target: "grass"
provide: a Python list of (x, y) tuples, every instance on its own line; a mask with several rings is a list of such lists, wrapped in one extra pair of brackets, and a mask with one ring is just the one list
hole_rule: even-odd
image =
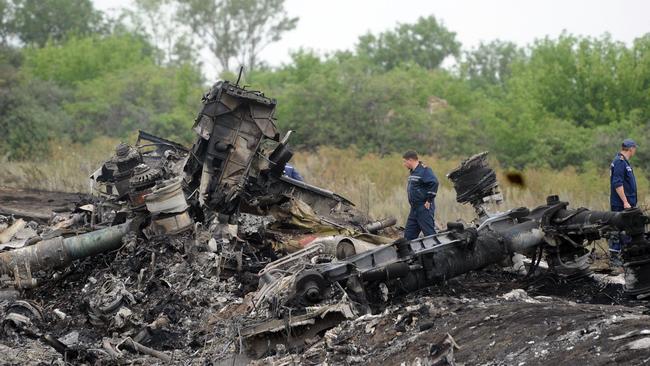
[(50, 153), (47, 159), (41, 159), (33, 161), (14, 161), (0, 160), (0, 186), (71, 192), (89, 192), (89, 182), (88, 177), (106, 160), (111, 156), (118, 141), (110, 138), (99, 138), (88, 144), (75, 144), (63, 141), (52, 142), (50, 146)]
[[(409, 209), (405, 191), (407, 171), (402, 165), (402, 160), (399, 154), (384, 156), (370, 155), (358, 156), (355, 150), (351, 149), (344, 150), (331, 148), (320, 148), (317, 153), (297, 153), (293, 160), (296, 167), (308, 182), (328, 188), (345, 196), (357, 204), (359, 208), (378, 218), (389, 216), (396, 216), (399, 222), (404, 223)], [(548, 195), (555, 194), (559, 195), (561, 200), (568, 201), (572, 207), (587, 207), (592, 209), (609, 210), (609, 167), (596, 168), (592, 167), (580, 172), (573, 168), (568, 168), (558, 171), (550, 169), (526, 169), (520, 172), (526, 181), (524, 186), (509, 184), (505, 176), (508, 171), (498, 168), (496, 170), (505, 201), (501, 208), (503, 210), (515, 207), (535, 207), (544, 203)], [(433, 156), (424, 156), (420, 159), (433, 169), (441, 184), (436, 201), (436, 219), (439, 224), (460, 219), (468, 221), (475, 217), (472, 208), (467, 205), (461, 205), (456, 202), (454, 188), (445, 175), (458, 165), (462, 159), (440, 159)], [(637, 168), (641, 200), (640, 204), (647, 207), (647, 181)], [(498, 167), (497, 161), (491, 161), (492, 167)]]
[[(403, 224), (409, 209), (405, 191), (407, 171), (402, 165), (400, 154), (381, 156), (371, 154), (360, 156), (355, 149), (340, 149), (324, 147), (315, 152), (297, 152), (292, 162), (308, 182), (336, 192), (355, 202), (360, 209), (378, 218), (394, 216)], [(85, 145), (57, 142), (52, 142), (50, 157), (45, 160), (26, 162), (0, 161), (0, 185), (13, 187), (75, 192), (88, 192), (88, 177), (105, 160), (110, 157), (118, 140), (101, 138)], [(505, 178), (506, 170), (496, 168), (505, 201), (501, 209), (524, 206), (533, 207), (544, 203), (547, 195), (558, 194), (562, 200), (569, 201), (573, 207), (583, 206), (593, 209), (607, 210), (609, 203), (609, 172), (607, 166), (598, 168), (592, 167), (579, 172), (571, 167), (559, 171), (548, 169), (526, 169), (521, 172), (525, 179), (525, 185), (521, 187), (509, 184)], [(436, 203), (436, 219), (439, 224), (460, 219), (468, 221), (475, 217), (470, 206), (457, 204), (452, 185), (445, 177), (448, 172), (457, 166), (462, 159), (440, 159), (433, 156), (425, 156), (420, 159), (433, 168), (441, 183)], [(644, 208), (649, 202), (647, 198), (648, 186), (643, 174), (638, 170), (641, 204)], [(491, 165), (499, 166), (495, 159)]]

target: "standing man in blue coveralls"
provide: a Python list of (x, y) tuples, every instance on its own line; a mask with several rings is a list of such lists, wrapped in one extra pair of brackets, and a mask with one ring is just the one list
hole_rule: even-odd
[[(610, 182), (611, 186), (610, 193), (610, 199), (611, 211), (622, 211), (629, 208), (636, 207), (637, 203), (637, 188), (636, 181), (630, 160), (636, 154), (637, 144), (632, 139), (624, 139), (621, 150), (616, 156), (611, 164)], [(619, 257), (622, 246), (629, 239), (623, 236), (616, 240), (610, 240), (610, 253), (613, 265), (621, 261)]]
[(408, 199), (411, 207), (405, 227), (404, 238), (408, 240), (412, 240), (417, 238), (421, 232), (426, 236), (432, 235), (436, 232), (434, 221), (435, 205), (434, 200), (437, 193), (439, 183), (431, 168), (428, 167), (419, 161), (418, 154), (414, 151), (407, 151), (403, 156), (403, 164), (410, 172), (408, 179), (407, 187)]

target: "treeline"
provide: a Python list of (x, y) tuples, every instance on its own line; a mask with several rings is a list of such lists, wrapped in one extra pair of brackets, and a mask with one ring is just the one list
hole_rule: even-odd
[(555, 168), (593, 164), (606, 167), (625, 137), (633, 137), (640, 145), (638, 162), (649, 168), (650, 140), (650, 35), (640, 37), (630, 47), (607, 36), (591, 39), (564, 34), (556, 39), (544, 38), (521, 50), (511, 43), (496, 41), (463, 53), (459, 66), (451, 70), (442, 69), (406, 52), (393, 54), (396, 60), (378, 63), (360, 47), (354, 52), (341, 52), (328, 57), (319, 57), (307, 52), (295, 54), (290, 64), (279, 69), (254, 74), (252, 84), (266, 90), (279, 99), (279, 114), (282, 127), (296, 130), (296, 141), (304, 148), (325, 144), (342, 147), (355, 145), (362, 151), (385, 153), (413, 148), (426, 153), (447, 156), (467, 155), (483, 150), (491, 150), (501, 163), (509, 167), (544, 166)]
[(463, 48), (453, 32), (432, 16), (422, 18), (413, 24), (401, 24), (378, 34), (362, 35), (354, 48), (322, 56), (306, 49), (293, 53), (289, 63), (271, 69), (259, 58), (260, 50), (294, 28), (298, 19), (287, 16), (282, 0), (135, 0), (136, 8), (112, 17), (97, 11), (89, 0), (0, 0), (0, 155), (10, 159), (42, 159), (51, 139), (87, 142), (100, 135), (124, 138), (139, 128), (189, 144), (192, 138), (191, 127), (202, 92), (215, 80), (204, 80), (198, 55), (203, 48), (217, 61), (223, 76), (234, 80), (239, 64), (246, 65), (243, 83), (278, 99), (278, 122), (281, 130), (296, 130), (291, 143), (300, 149), (314, 149), (319, 146), (356, 147), (358, 151), (384, 154), (412, 148), (426, 154), (455, 157), (489, 149), (505, 167), (544, 166), (551, 168), (597, 166), (606, 167), (624, 137), (633, 137), (640, 145), (638, 165), (650, 167), (650, 33), (627, 45), (606, 35), (595, 38), (563, 34), (556, 38), (542, 38), (523, 48), (512, 43), (498, 40), (470, 49)]

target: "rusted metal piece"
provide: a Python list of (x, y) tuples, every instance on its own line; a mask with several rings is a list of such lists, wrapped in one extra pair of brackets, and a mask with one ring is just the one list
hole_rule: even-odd
[(156, 168), (152, 168), (145, 164), (140, 164), (133, 169), (133, 175), (129, 180), (130, 189), (129, 192), (129, 199), (133, 209), (139, 209), (145, 207), (145, 196), (151, 193), (153, 188), (155, 185), (157, 180), (161, 178), (162, 172)]
[(374, 233), (380, 230), (396, 225), (397, 221), (395, 217), (390, 217), (379, 221), (372, 222), (364, 226), (364, 230), (368, 231), (366, 232)]

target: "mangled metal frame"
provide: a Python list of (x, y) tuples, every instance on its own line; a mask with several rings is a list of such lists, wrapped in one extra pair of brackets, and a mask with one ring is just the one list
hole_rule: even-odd
[[(589, 274), (588, 252), (585, 247), (595, 240), (624, 234), (631, 239), (623, 253), (625, 264), (625, 290), (630, 295), (641, 299), (650, 294), (650, 245), (646, 228), (650, 220), (640, 209), (631, 209), (621, 212), (592, 211), (585, 208), (571, 209), (556, 196), (549, 196), (545, 204), (534, 209), (519, 208), (493, 214), (485, 203), (502, 201), (494, 172), (487, 164), (486, 153), (474, 155), (448, 176), (458, 191), (458, 202), (472, 204), (477, 212), (476, 222), (468, 227), (461, 223), (449, 223), (446, 231), (409, 241), (401, 239), (389, 244), (372, 247), (362, 252), (354, 251), (336, 256), (316, 245), (292, 254), (289, 258), (268, 265), (260, 274), (260, 287), (255, 300), (267, 303), (271, 312), (277, 316), (286, 316), (280, 309), (317, 309), (320, 303), (327, 307), (343, 290), (344, 298), (351, 299), (358, 313), (368, 312), (395, 296), (437, 284), (464, 273), (508, 260), (514, 253), (521, 253), (534, 257), (531, 266), (535, 266), (545, 256), (551, 271), (562, 276), (584, 276)], [(254, 340), (261, 334), (251, 334), (254, 324), (243, 330), (246, 342), (256, 353), (259, 346)]]

